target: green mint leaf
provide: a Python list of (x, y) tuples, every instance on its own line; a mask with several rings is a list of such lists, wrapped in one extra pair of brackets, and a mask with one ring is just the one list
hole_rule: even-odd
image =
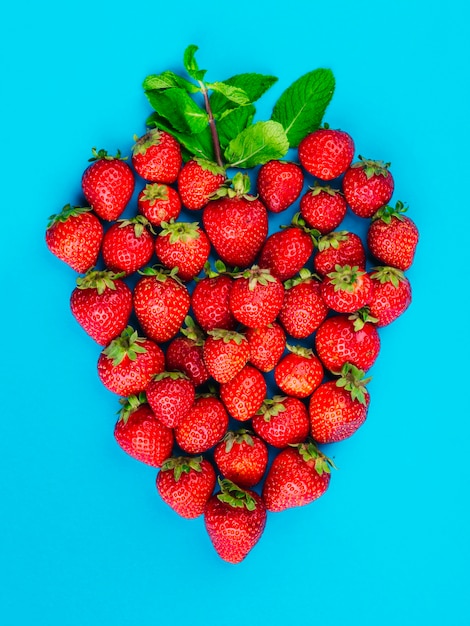
[(281, 124), (285, 130), (291, 147), (296, 147), (305, 136), (319, 128), (326, 109), (332, 97), (335, 86), (335, 80), (332, 71), (328, 69), (316, 69), (302, 76), (286, 89), (277, 102), (274, 107), (271, 119)]
[(228, 145), (233, 138), (238, 136), (241, 132), (251, 124), (255, 114), (255, 108), (253, 105), (246, 106), (233, 109), (228, 109), (222, 117), (222, 118), (217, 121), (217, 128), (221, 149), (225, 150)]
[(169, 133), (181, 144), (183, 157), (185, 161), (193, 157), (203, 158), (213, 162), (215, 158), (210, 130), (207, 125), (202, 132), (194, 134), (187, 134), (176, 131), (168, 121), (154, 112), (146, 121), (147, 127), (156, 127)]
[(145, 78), (143, 82), (143, 89), (146, 91), (169, 89), (167, 88), (178, 87), (183, 89), (190, 93), (196, 93), (200, 91), (200, 88), (185, 79), (170, 71), (166, 71), (157, 75), (150, 75)]
[(289, 147), (289, 143), (285, 131), (280, 123), (273, 121), (258, 122), (250, 126), (241, 132), (238, 136), (231, 140), (225, 152), (225, 158), (230, 167), (248, 168), (265, 163), (270, 160), (282, 158), (286, 153)]
[(186, 49), (184, 53), (184, 66), (186, 70), (190, 77), (197, 81), (203, 81), (204, 77), (206, 73), (206, 70), (200, 70), (197, 63), (195, 58), (195, 54), (198, 50), (198, 46), (194, 45), (189, 45)]
[[(278, 79), (273, 76), (265, 75), (254, 73), (244, 73), (232, 77), (224, 81), (223, 84), (235, 87), (241, 89), (247, 96), (250, 103), (254, 102), (260, 98)], [(220, 92), (211, 93), (210, 103), (214, 115), (220, 114), (228, 108), (233, 108), (234, 104), (229, 100)]]
[(209, 83), (205, 86), (211, 90), (222, 94), (226, 98), (232, 102), (238, 105), (242, 106), (246, 105), (250, 103), (248, 96), (244, 90), (240, 88), (221, 82), (216, 82), (214, 83)]
[(147, 91), (146, 95), (151, 105), (157, 112), (162, 117), (166, 119), (170, 122), (174, 129), (180, 132), (193, 134), (202, 132), (206, 127), (208, 123), (208, 116), (183, 89), (174, 87), (159, 91), (155, 90)]

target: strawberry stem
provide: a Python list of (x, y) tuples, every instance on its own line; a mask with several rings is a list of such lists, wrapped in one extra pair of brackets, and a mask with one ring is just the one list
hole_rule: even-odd
[(209, 100), (207, 87), (205, 85), (201, 80), (199, 82), (204, 99), (205, 107), (208, 115), (209, 121), (209, 125), (213, 144), (214, 148), (214, 152), (217, 164), (224, 169), (224, 164), (222, 158), (219, 138), (214, 117), (212, 111)]

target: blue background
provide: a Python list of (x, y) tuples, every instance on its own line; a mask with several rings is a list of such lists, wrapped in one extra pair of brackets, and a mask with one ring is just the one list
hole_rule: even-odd
[[(83, 1), (58, 5), (19, 3), (10, 6), (2, 24), (1, 163), (3, 226), (0, 232), (3, 275), (2, 417), (0, 441), (1, 511), (0, 622), (6, 626), (137, 626), (195, 621), (209, 625), (291, 623), (298, 620), (337, 626), (469, 624), (469, 418), (467, 365), (469, 315), (466, 301), (469, 149), (468, 100), (469, 73), (468, 18), (465, 2), (324, 3), (298, 2), (179, 3), (162, 6), (147, 1), (125, 4)], [(338, 467), (326, 496), (308, 507), (271, 515), (263, 538), (242, 565), (230, 566), (216, 557), (201, 520), (181, 520), (159, 500), (154, 487), (155, 471), (132, 460), (117, 447), (112, 435), (118, 400), (99, 383), (95, 367), (99, 351), (72, 318), (68, 303), (76, 274), (50, 254), (43, 241), (47, 217), (69, 202), (80, 203), (80, 178), (93, 146), (129, 152), (135, 134), (142, 134), (149, 108), (140, 86), (145, 75), (169, 69), (181, 72), (183, 50), (189, 42), (199, 45), (198, 61), (213, 81), (247, 70), (277, 75), (280, 79), (258, 106), (258, 119), (267, 119), (278, 95), (298, 76), (317, 67), (331, 67), (338, 85), (324, 121), (352, 133), (359, 154), (391, 162), (396, 184), (394, 199), (406, 201), (422, 235), (414, 265), (409, 273), (415, 301), (404, 316), (382, 331), (382, 350), (369, 387), (372, 401), (367, 422), (354, 437), (329, 449)]]

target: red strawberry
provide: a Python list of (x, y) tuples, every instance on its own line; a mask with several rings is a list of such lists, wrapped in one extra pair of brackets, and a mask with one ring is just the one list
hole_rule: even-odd
[(107, 271), (97, 271), (91, 270), (83, 277), (77, 279), (77, 287), (73, 290), (70, 300), (71, 311), (77, 321), (85, 331), (89, 335), (99, 344), (105, 346), (125, 329), (132, 311), (132, 293), (128, 286), (120, 279), (120, 275)]
[(371, 253), (384, 264), (395, 267), (403, 271), (409, 269), (412, 265), (419, 236), (418, 230), (414, 222), (404, 215), (407, 209), (402, 202), (398, 201), (395, 208), (387, 205), (376, 212), (367, 234), (367, 240)]
[(148, 263), (152, 256), (154, 248), (154, 240), (152, 235), (151, 226), (147, 219), (143, 216), (137, 216), (130, 219), (120, 220), (112, 225), (104, 235), (102, 249), (103, 259), (106, 267), (116, 272), (123, 272), (126, 274), (130, 274), (136, 271)]
[(371, 274), (371, 278), (374, 286), (373, 295), (369, 304), (370, 314), (377, 319), (377, 326), (381, 327), (389, 324), (399, 317), (409, 306), (412, 300), (412, 293), (410, 283), (401, 270), (393, 267), (376, 267)]
[(196, 457), (171, 457), (164, 462), (156, 479), (156, 487), (164, 502), (170, 506), (177, 514), (186, 519), (195, 519), (203, 514), (206, 504), (213, 492), (216, 481), (216, 475), (212, 464), (201, 456)]
[(50, 216), (45, 235), (47, 247), (58, 258), (67, 264), (77, 272), (84, 273), (90, 269), (96, 264), (100, 250), (103, 236), (103, 227), (99, 219), (91, 211), (90, 207), (83, 208), (66, 205), (61, 212)]
[(177, 179), (182, 164), (181, 147), (174, 137), (167, 132), (156, 129), (152, 129), (143, 136), (139, 138), (133, 148), (132, 161), (134, 167), (137, 173), (146, 181), (168, 184), (174, 183)]
[(177, 275), (181, 280), (188, 281), (192, 279), (200, 273), (209, 257), (210, 251), (210, 243), (206, 235), (199, 226), (197, 222), (193, 223), (170, 220), (170, 222), (161, 222), (162, 229), (157, 237), (155, 247), (156, 253), (163, 265), (169, 269), (177, 268)]
[(299, 398), (304, 398), (310, 395), (320, 384), (323, 378), (324, 373), (323, 368), (319, 360), (311, 350), (297, 346), (286, 346), (291, 352), (281, 359), (274, 369), (274, 379), (279, 388), (287, 395)]
[(296, 201), (302, 191), (304, 180), (301, 168), (294, 163), (276, 160), (271, 160), (261, 166), (258, 173), (257, 182), (257, 189), (260, 199), (269, 210), (275, 213), (278, 213), (286, 209)]
[(326, 234), (338, 227), (346, 215), (347, 209), (347, 204), (341, 192), (328, 185), (319, 185), (317, 182), (312, 188), (303, 195), (300, 201), (300, 215), (310, 227), (317, 230), (322, 234)]
[(220, 385), (220, 396), (231, 417), (239, 421), (246, 421), (252, 417), (258, 410), (261, 406), (266, 396), (267, 386), (265, 379), (259, 370), (250, 365), (245, 365), (231, 380)]
[(176, 440), (181, 449), (190, 454), (200, 454), (207, 451), (219, 442), (224, 435), (228, 427), (229, 421), (229, 417), (223, 404), (219, 399), (214, 396), (202, 396), (197, 397), (189, 411), (183, 418), (175, 430), (175, 434)]
[(172, 430), (164, 425), (156, 419), (150, 407), (145, 400), (145, 393), (138, 396), (133, 395), (123, 401), (123, 407), (120, 413), (120, 417), (115, 426), (114, 433), (115, 438), (120, 447), (129, 455), (145, 464), (155, 467), (160, 467), (163, 463), (172, 453), (174, 438)]
[(328, 488), (331, 476), (329, 467), (334, 465), (312, 442), (299, 444), (295, 447), (285, 448), (276, 456), (266, 477), (262, 492), (262, 496), (268, 511), (279, 512), (291, 508), (303, 506), (309, 504), (323, 495)]
[(306, 407), (300, 399), (293, 397), (274, 396), (272, 399), (265, 400), (257, 415), (252, 418), (252, 427), (259, 436), (269, 444), (275, 447), (281, 448), (291, 445), (303, 442), (308, 436), (310, 428), (310, 424)]
[(210, 498), (206, 506), (204, 514), (205, 526), (211, 541), (217, 553), (223, 560), (233, 564), (240, 563), (254, 547), (259, 540), (264, 530), (266, 522), (266, 508), (260, 496), (251, 490), (243, 490), (227, 479), (219, 480), (221, 491)]
[(164, 354), (160, 347), (152, 341), (139, 335), (129, 325), (117, 338), (113, 339), (101, 353), (98, 362), (98, 374), (101, 381), (107, 389), (121, 396), (128, 396), (144, 391), (153, 376), (163, 371), (164, 367)]
[(178, 175), (178, 190), (184, 205), (187, 209), (192, 210), (202, 209), (209, 201), (209, 197), (218, 190), (226, 178), (224, 169), (216, 164), (206, 160), (198, 158), (193, 158), (184, 164)]
[(119, 150), (116, 156), (112, 157), (104, 150), (97, 151), (93, 148), (92, 164), (84, 171), (82, 178), (82, 189), (86, 199), (97, 214), (103, 219), (109, 221), (116, 220), (123, 212), (132, 196), (135, 184), (134, 176), (130, 167), (121, 157)]
[(182, 207), (180, 198), (177, 192), (171, 187), (167, 185), (155, 183), (148, 183), (145, 187), (139, 194), (137, 202), (140, 213), (146, 217), (153, 226), (160, 226), (162, 222), (166, 222), (179, 217)]
[(247, 267), (253, 263), (265, 240), (268, 230), (268, 220), (266, 207), (255, 197), (248, 195), (249, 187), (249, 177), (238, 172), (233, 179), (233, 188), (222, 186), (218, 193), (218, 199), (211, 200), (203, 212), (203, 222), (205, 231), (220, 258), (227, 264), (232, 266)]
[(360, 217), (369, 218), (381, 207), (387, 204), (392, 196), (394, 188), (394, 181), (389, 169), (390, 163), (386, 163), (364, 159), (359, 157), (360, 160), (352, 165), (345, 173), (342, 184), (342, 189), (347, 203), (353, 212)]
[(300, 143), (298, 149), (298, 155), (301, 165), (312, 175), (322, 180), (331, 180), (338, 177), (345, 172), (351, 163), (354, 155), (355, 146), (353, 141), (349, 134), (343, 131), (326, 128), (321, 128), (305, 137)]
[(284, 352), (286, 340), (284, 331), (278, 323), (274, 322), (273, 323), (263, 327), (247, 329), (245, 335), (248, 341), (250, 353), (249, 362), (263, 372), (268, 372), (272, 370), (278, 362)]
[[(232, 330), (235, 326), (235, 320), (230, 309), (229, 302), (230, 291), (232, 286), (233, 280), (229, 275), (213, 271), (207, 262), (204, 269), (207, 276), (197, 281), (194, 287), (191, 297), (191, 304), (196, 320), (203, 330), (207, 331), (212, 330), (217, 328), (221, 329)], [(221, 261), (216, 261), (216, 270), (225, 271), (225, 267)]]
[(285, 292), (284, 301), (278, 318), (288, 334), (292, 337), (297, 338), (306, 338), (314, 332), (325, 318), (328, 312), (328, 309), (324, 302), (320, 292), (320, 283), (315, 276), (310, 273), (308, 269), (302, 269), (298, 277), (285, 283)]
[(258, 437), (246, 429), (241, 429), (237, 431), (228, 431), (221, 442), (214, 448), (214, 460), (219, 470), (224, 477), (244, 488), (248, 488), (257, 484), (262, 478), (266, 469), (268, 458), (268, 449), (264, 442)]
[(207, 381), (210, 377), (203, 359), (203, 347), (204, 341), (195, 337), (192, 332), (188, 332), (188, 336), (177, 336), (170, 342), (166, 350), (166, 368), (171, 371), (178, 370), (184, 372), (196, 387), (201, 385)]
[(339, 231), (330, 233), (320, 238), (318, 245), (318, 252), (314, 258), (314, 266), (317, 273), (321, 276), (325, 276), (329, 273), (335, 270), (336, 265), (345, 266), (343, 265), (357, 266), (364, 269), (366, 262), (365, 250), (360, 237), (354, 233), (346, 231)]
[(138, 320), (145, 334), (156, 342), (165, 342), (176, 335), (189, 310), (190, 304), (190, 298), (187, 288), (177, 279), (175, 271), (168, 272), (155, 267), (142, 270), (143, 276), (137, 283), (134, 289), (134, 310)]
[(363, 378), (364, 372), (352, 365), (347, 363), (342, 368), (341, 376), (338, 380), (325, 382), (316, 389), (310, 398), (309, 407), (309, 414), (311, 425), (311, 435), (318, 443), (334, 443), (350, 437), (365, 421), (370, 400), (369, 394), (365, 386), (371, 380)]
[(208, 336), (204, 344), (203, 351), (204, 362), (210, 375), (219, 383), (225, 383), (232, 379), (247, 363), (249, 356), (249, 346), (245, 336), (238, 332), (221, 329), (215, 329), (208, 332)]
[(255, 265), (250, 269), (237, 275), (230, 292), (230, 308), (236, 320), (248, 327), (255, 328), (268, 325), (275, 320), (281, 309), (284, 297), (284, 287), (281, 281), (271, 274), (269, 270), (262, 269)]
[(176, 371), (171, 372), (165, 371), (154, 376), (147, 386), (146, 391), (147, 400), (157, 419), (168, 427), (173, 428), (177, 427), (183, 418), (189, 411), (195, 399), (195, 388), (194, 384), (184, 373)]
[(321, 283), (321, 294), (327, 306), (334, 311), (341, 313), (354, 313), (369, 303), (372, 297), (373, 287), (370, 277), (367, 272), (361, 270), (356, 266), (352, 267), (349, 265), (341, 266), (337, 265), (334, 272), (328, 273)]

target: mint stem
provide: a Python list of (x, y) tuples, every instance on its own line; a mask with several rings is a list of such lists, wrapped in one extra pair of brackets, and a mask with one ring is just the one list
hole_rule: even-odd
[(209, 120), (209, 124), (213, 143), (216, 161), (219, 166), (223, 168), (224, 164), (222, 158), (219, 139), (215, 121), (211, 108), (208, 95), (208, 91), (206, 87), (202, 81), (199, 81), (204, 99), (205, 107), (208, 114)]

